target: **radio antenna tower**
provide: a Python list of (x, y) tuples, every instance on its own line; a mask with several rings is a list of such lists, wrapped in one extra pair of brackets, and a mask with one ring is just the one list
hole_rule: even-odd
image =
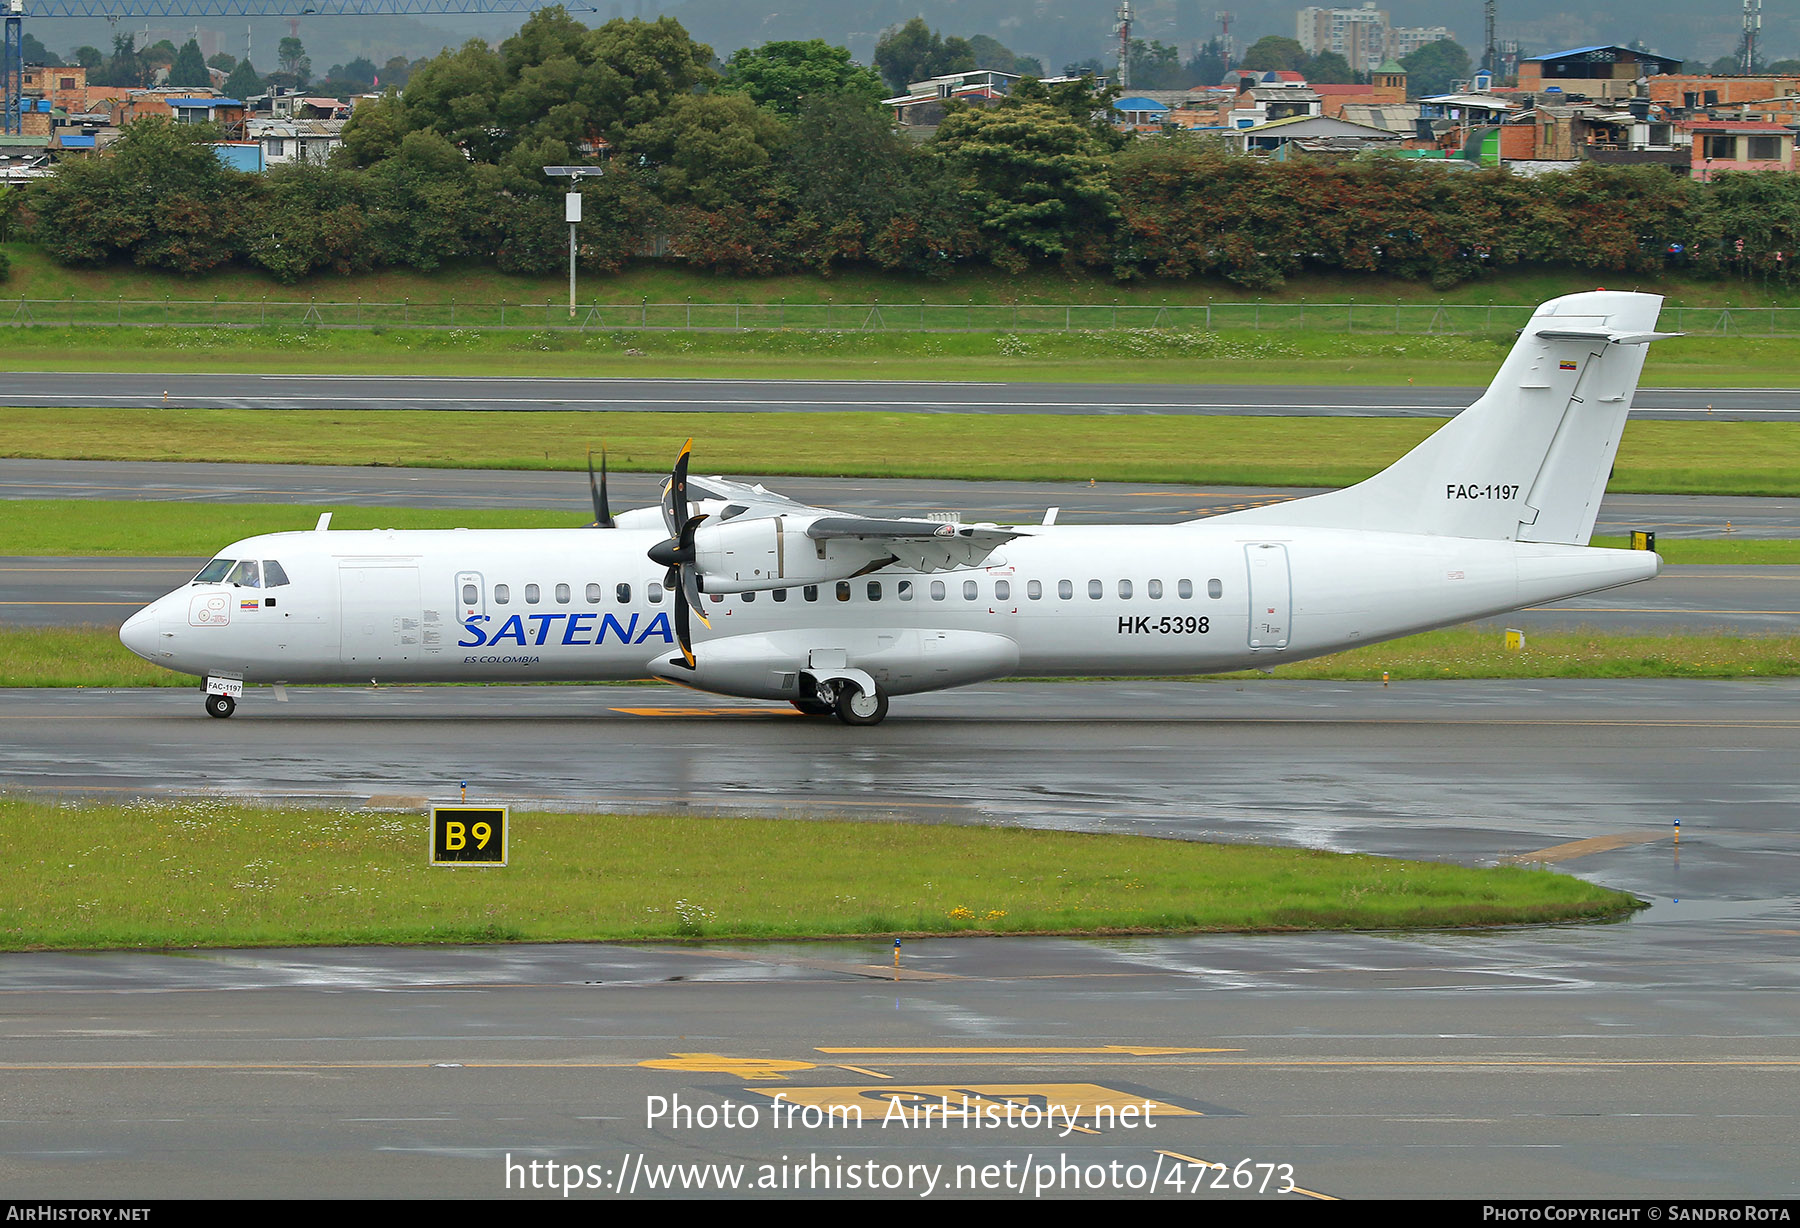
[(1482, 64), (1482, 69), (1497, 78), (1499, 70), (1499, 57), (1496, 36), (1497, 0), (1485, 0), (1484, 6), (1485, 26), (1485, 46)]
[(1121, 0), (1117, 13), (1117, 23), (1115, 30), (1119, 36), (1119, 85), (1122, 93), (1129, 91), (1130, 83), (1129, 77), (1131, 30), (1133, 15), (1129, 0)]
[(1224, 56), (1228, 67), (1235, 59), (1234, 50), (1230, 30), (1230, 24), (1237, 17), (1233, 11), (1223, 10), (1215, 12), (1215, 19), (1221, 23), (1223, 48)]
[(1761, 14), (1762, 0), (1744, 0), (1743, 11), (1743, 28), (1737, 57), (1739, 71), (1748, 76), (1756, 71), (1757, 55), (1757, 45), (1762, 19)]

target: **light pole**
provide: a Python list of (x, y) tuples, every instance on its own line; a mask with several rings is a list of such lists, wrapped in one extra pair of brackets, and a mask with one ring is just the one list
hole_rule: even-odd
[(570, 244), (569, 249), (569, 315), (572, 321), (575, 315), (576, 298), (577, 227), (581, 220), (581, 196), (579, 190), (580, 180), (585, 177), (600, 177), (603, 173), (603, 168), (592, 166), (545, 166), (543, 171), (549, 176), (571, 179), (570, 188), (565, 197), (565, 220), (569, 225)]

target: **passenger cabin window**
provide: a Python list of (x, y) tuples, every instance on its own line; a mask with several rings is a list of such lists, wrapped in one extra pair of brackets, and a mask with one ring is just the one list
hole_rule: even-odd
[(835, 586), (835, 593), (836, 599), (840, 602), (849, 602), (851, 595), (851, 584), (847, 581), (838, 581)]
[(221, 558), (212, 560), (194, 579), (193, 583), (216, 583), (222, 581), (234, 565), (235, 561)]
[(503, 605), (509, 603), (510, 599), (510, 589), (509, 585), (503, 583), (494, 585), (493, 594), (495, 603)]
[(780, 603), (787, 601), (789, 589), (774, 589), (771, 595), (773, 601)]
[(539, 587), (536, 583), (526, 584), (524, 591), (525, 601), (529, 604), (537, 604), (540, 599), (540, 592)]
[(913, 598), (913, 582), (909, 580), (902, 580), (897, 582), (896, 593), (898, 600), (909, 601)]
[(571, 599), (571, 587), (566, 583), (558, 583), (555, 588), (555, 595), (556, 601), (560, 604), (568, 604)]
[(1177, 587), (1179, 599), (1190, 599), (1193, 595), (1193, 588), (1192, 581), (1188, 579), (1180, 579)]
[(1163, 589), (1162, 582), (1158, 579), (1152, 579), (1147, 582), (1146, 590), (1148, 598), (1155, 600), (1163, 598)]
[(1040, 600), (1042, 597), (1042, 585), (1040, 581), (1035, 579), (1027, 582), (1027, 595), (1030, 600)]
[(462, 603), (467, 606), (474, 606), (478, 600), (478, 590), (476, 585), (472, 583), (464, 583), (461, 588)]
[(598, 604), (601, 600), (602, 593), (601, 586), (597, 583), (588, 583), (585, 588), (585, 598), (588, 604)]
[(631, 599), (631, 587), (629, 583), (618, 583), (615, 588), (615, 595), (616, 601), (620, 604), (629, 604)]
[(1223, 590), (1221, 579), (1209, 579), (1207, 588), (1209, 597), (1215, 599), (1221, 598)]
[(271, 560), (265, 560), (263, 564), (264, 572), (264, 587), (276, 587), (285, 586), (290, 583), (285, 571), (277, 561)]
[(1008, 581), (1004, 580), (997, 580), (995, 583), (995, 596), (997, 600), (1005, 601), (1010, 599), (1010, 585)]
[(869, 601), (874, 602), (880, 601), (882, 597), (882, 587), (880, 582), (871, 580), (867, 584), (867, 596)]
[(963, 584), (963, 595), (966, 600), (974, 600), (978, 599), (979, 593), (979, 587), (976, 581), (972, 580), (965, 580)]
[(940, 580), (933, 580), (930, 586), (930, 595), (933, 600), (938, 601), (944, 600), (946, 596), (946, 586), (944, 582)]
[(1067, 600), (1072, 599), (1074, 591), (1072, 581), (1066, 579), (1058, 581), (1058, 595), (1060, 599)]
[(806, 602), (817, 602), (819, 594), (819, 589), (817, 585), (807, 585), (802, 588), (803, 597)]
[(1103, 582), (1097, 579), (1091, 579), (1088, 583), (1088, 594), (1090, 598), (1097, 600), (1102, 598), (1103, 594)]
[(1128, 579), (1120, 579), (1118, 586), (1118, 594), (1121, 599), (1130, 599), (1133, 595), (1133, 587), (1132, 582)]
[(747, 591), (741, 594), (742, 602), (749, 603), (754, 602), (757, 595), (755, 591)]
[[(662, 584), (653, 581), (647, 584), (647, 593), (649, 602), (653, 604), (659, 604), (663, 601), (664, 591)], [(593, 600), (598, 601), (597, 585)]]
[(226, 582), (243, 587), (261, 588), (259, 564), (254, 559), (238, 562), (227, 578)]

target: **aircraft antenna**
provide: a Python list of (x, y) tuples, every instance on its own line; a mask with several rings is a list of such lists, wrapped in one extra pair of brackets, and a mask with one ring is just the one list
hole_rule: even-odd
[(1743, 0), (1742, 32), (1737, 57), (1739, 72), (1746, 75), (1755, 74), (1757, 63), (1757, 44), (1760, 33), (1762, 0)]
[(1117, 23), (1115, 29), (1119, 36), (1119, 85), (1122, 94), (1128, 91), (1130, 86), (1129, 68), (1130, 58), (1131, 27), (1133, 20), (1133, 14), (1129, 0), (1121, 0), (1117, 13)]

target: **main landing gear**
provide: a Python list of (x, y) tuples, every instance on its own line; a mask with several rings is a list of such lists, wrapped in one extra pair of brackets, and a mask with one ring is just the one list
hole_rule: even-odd
[(819, 684), (816, 697), (792, 700), (790, 704), (804, 715), (821, 716), (833, 714), (846, 725), (865, 726), (878, 724), (886, 717), (889, 705), (888, 697), (877, 687), (872, 691), (865, 691), (854, 683), (846, 680), (835, 680)]
[(207, 694), (205, 698), (205, 707), (209, 716), (216, 718), (229, 718), (235, 712), (236, 702), (232, 697), (221, 694)]

